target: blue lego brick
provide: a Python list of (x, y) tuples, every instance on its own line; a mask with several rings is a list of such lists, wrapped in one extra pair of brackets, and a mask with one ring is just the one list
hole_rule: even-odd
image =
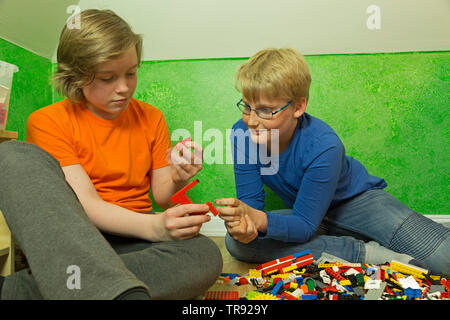
[(221, 273), (221, 276), (225, 277), (229, 276), (230, 280), (234, 279), (236, 277), (240, 275), (236, 273)]
[(293, 254), (293, 257), (296, 258), (309, 254), (310, 254), (310, 250), (306, 250), (296, 253)]
[(404, 295), (406, 295), (408, 297), (416, 298), (416, 297), (420, 298), (421, 296), (421, 290), (419, 289), (406, 288), (404, 291)]
[(273, 289), (271, 293), (274, 296), (276, 296), (279, 290), (283, 284), (283, 281), (278, 281), (274, 288)]

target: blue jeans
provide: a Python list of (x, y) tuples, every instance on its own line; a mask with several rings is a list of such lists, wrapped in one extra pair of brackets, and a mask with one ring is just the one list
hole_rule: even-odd
[[(316, 233), (307, 243), (288, 243), (276, 240), (257, 238), (246, 245), (235, 240), (227, 233), (226, 238), (226, 246), (231, 255), (240, 260), (255, 263), (262, 263), (308, 249), (317, 260), (325, 252), (352, 262), (365, 262), (365, 241), (375, 241), (393, 251), (409, 255), (425, 263), (432, 272), (450, 274), (450, 229), (441, 224), (435, 222), (412, 210), (382, 189), (372, 189), (337, 206), (329, 209)], [(292, 214), (292, 209), (274, 211), (280, 214)]]

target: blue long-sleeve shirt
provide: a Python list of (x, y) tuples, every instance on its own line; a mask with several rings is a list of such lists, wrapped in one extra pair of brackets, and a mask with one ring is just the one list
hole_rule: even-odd
[(247, 126), (241, 119), (234, 124), (231, 138), (237, 196), (241, 201), (258, 210), (264, 210), (265, 200), (264, 183), (283, 200), (285, 207), (294, 209), (291, 215), (283, 215), (265, 211), (267, 215), (267, 234), (260, 234), (260, 238), (270, 238), (286, 242), (307, 242), (316, 231), (328, 209), (367, 190), (374, 188), (384, 188), (388, 185), (383, 179), (370, 175), (362, 164), (350, 156), (346, 156), (343, 144), (333, 129), (324, 122), (306, 113), (300, 117), (292, 139), (287, 147), (278, 157), (264, 156), (266, 152), (250, 140)]

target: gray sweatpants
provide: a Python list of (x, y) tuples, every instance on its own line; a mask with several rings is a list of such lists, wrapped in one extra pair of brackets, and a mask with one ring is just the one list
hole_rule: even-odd
[(30, 267), (5, 277), (1, 295), (2, 299), (114, 299), (129, 290), (146, 291), (154, 299), (191, 299), (201, 294), (212, 285), (220, 274), (222, 269), (222, 258), (219, 250), (212, 240), (200, 235), (189, 240), (151, 243), (143, 240), (104, 235), (96, 228), (86, 214), (75, 194), (67, 183), (57, 160), (43, 150), (34, 145), (23, 142), (5, 142), (0, 145), (0, 207), (10, 228), (26, 257)]

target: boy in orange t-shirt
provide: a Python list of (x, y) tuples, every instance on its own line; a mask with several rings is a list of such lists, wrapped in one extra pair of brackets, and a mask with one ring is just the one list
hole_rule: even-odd
[[(58, 66), (55, 76), (56, 88), (68, 98), (30, 114), (27, 125), (27, 143), (14, 142), (4, 144), (0, 153), (0, 170), (6, 173), (6, 180), (15, 182), (1, 195), (0, 207), (28, 260), (33, 273), (19, 272), (0, 280), (0, 298), (67, 299), (139, 299), (192, 298), (201, 294), (214, 283), (222, 268), (221, 254), (216, 245), (209, 239), (199, 234), (202, 224), (209, 221), (207, 205), (193, 204), (170, 207), (169, 197), (188, 183), (202, 168), (202, 147), (194, 142), (178, 144), (176, 150), (171, 149), (169, 132), (162, 112), (153, 106), (133, 98), (142, 51), (142, 38), (134, 33), (126, 22), (109, 10), (87, 10), (80, 13), (80, 29), (63, 27), (57, 54)], [(69, 285), (68, 270), (80, 270), (79, 284)], [(166, 211), (154, 215), (149, 195), (150, 187), (155, 201)], [(20, 190), (20, 196), (8, 190)], [(174, 271), (173, 266), (184, 266)], [(172, 270), (168, 279), (166, 270)]]

